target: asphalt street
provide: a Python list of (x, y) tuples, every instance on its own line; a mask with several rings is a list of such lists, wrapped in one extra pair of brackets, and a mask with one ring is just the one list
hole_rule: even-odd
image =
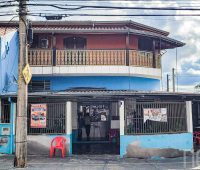
[[(24, 169), (43, 170), (47, 169), (50, 170), (60, 170), (58, 169), (67, 170), (130, 170), (151, 170), (174, 169), (200, 169), (200, 159), (196, 156), (191, 156), (183, 158), (184, 157), (178, 158), (172, 158), (155, 160), (147, 159), (125, 158), (121, 159), (119, 156), (111, 155), (74, 155), (70, 157), (67, 157), (63, 159), (59, 157), (50, 158), (47, 156), (40, 157), (42, 156), (31, 155), (33, 156), (28, 156), (28, 166)], [(13, 166), (13, 162), (14, 156), (6, 155), (0, 155), (0, 169), (15, 169)], [(18, 168), (21, 169), (23, 168)]]

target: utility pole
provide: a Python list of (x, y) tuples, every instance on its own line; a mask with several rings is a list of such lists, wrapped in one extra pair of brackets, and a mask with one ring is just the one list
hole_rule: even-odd
[(167, 74), (167, 92), (169, 92), (169, 74)]
[(26, 167), (27, 163), (27, 85), (25, 82), (22, 72), (24, 68), (28, 62), (27, 57), (27, 30), (26, 32), (27, 27), (26, 14), (27, 16), (26, 1), (27, 0), (19, 0), (19, 51), (18, 72), (18, 87), (17, 106), (16, 127), (16, 137), (15, 141), (16, 145), (15, 155), (14, 162), (14, 166), (20, 168)]
[(172, 68), (172, 82), (173, 92), (175, 92), (175, 70), (176, 69)]

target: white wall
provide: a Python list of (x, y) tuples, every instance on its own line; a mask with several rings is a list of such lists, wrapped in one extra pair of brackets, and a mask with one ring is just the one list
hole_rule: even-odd
[(31, 70), (32, 74), (35, 75), (52, 75), (79, 76), (134, 76), (151, 78), (160, 79), (161, 77), (161, 69), (153, 68), (138, 67), (134, 67), (130, 66), (131, 67), (125, 66), (54, 66), (56, 67), (49, 66), (51, 67), (47, 66), (33, 67), (32, 65)]

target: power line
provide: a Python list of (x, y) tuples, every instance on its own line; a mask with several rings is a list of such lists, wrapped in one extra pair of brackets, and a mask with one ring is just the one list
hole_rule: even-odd
[[(186, 4), (192, 3), (196, 3), (200, 2), (200, 0), (199, 1), (197, 0), (191, 0), (190, 2), (182, 0), (178, 1), (180, 0), (173, 1), (175, 0), (168, 0), (170, 1), (166, 0), (84, 0), (84, 2), (132, 2), (137, 3), (138, 1), (138, 3), (142, 2), (157, 3), (188, 3)], [(37, 0), (37, 2), (55, 2), (55, 0)], [(68, 0), (67, 2), (83, 2), (83, 0)], [(56, 2), (65, 2), (67, 1), (65, 0), (56, 0)], [(33, 1), (35, 0), (29, 0), (29, 2)]]
[(17, 7), (19, 5), (15, 4), (11, 4), (7, 5), (0, 5), (0, 8), (4, 8), (13, 7)]
[(2, 3), (6, 3), (4, 4), (8, 3), (12, 3), (17, 1), (15, 0), (9, 0), (5, 1), (1, 1), (0, 4)]
[[(100, 9), (98, 8), (109, 9), (128, 9), (145, 10), (153, 10), (174, 11), (180, 10), (181, 11), (200, 11), (200, 8), (188, 8), (172, 7), (130, 7), (114, 6), (105, 6), (89, 5), (76, 5), (60, 4), (38, 4), (40, 3), (34, 4), (30, 3), (26, 5), (29, 6), (46, 6), (53, 7), (59, 9), (76, 10), (86, 8), (93, 8)], [(74, 7), (72, 8), (66, 8), (65, 6), (70, 7)]]
[[(152, 17), (152, 16), (156, 17), (167, 16), (200, 16), (200, 14), (92, 14), (86, 13), (88, 14), (78, 13), (79, 14), (75, 13), (71, 13), (67, 14), (56, 14), (63, 17), (78, 16), (89, 16), (104, 17), (111, 17), (118, 16), (125, 17), (140, 16), (148, 16)], [(55, 13), (28, 13), (29, 16), (35, 16), (44, 17), (48, 15), (55, 15)]]

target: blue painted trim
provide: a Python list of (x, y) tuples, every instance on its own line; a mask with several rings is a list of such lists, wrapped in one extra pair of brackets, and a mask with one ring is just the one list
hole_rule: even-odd
[(135, 90), (160, 90), (160, 80), (151, 78), (139, 77), (118, 76), (61, 76), (48, 76), (46, 77), (33, 77), (32, 80), (49, 80), (51, 83), (51, 90), (53, 91), (64, 90), (76, 87), (80, 87), (103, 88), (111, 90), (130, 90), (128, 89)]
[(120, 135), (120, 159), (121, 157), (122, 159), (125, 154), (124, 150), (124, 146), (123, 141), (124, 143), (123, 139), (124, 135)]
[(11, 137), (11, 141), (10, 152), (11, 154), (15, 152), (15, 144), (14, 140), (15, 136), (15, 118), (16, 112), (15, 105), (16, 107), (15, 103), (11, 102), (11, 106), (10, 117), (11, 130), (10, 133)]
[(73, 155), (72, 154), (72, 134), (67, 134), (67, 138), (69, 138), (70, 142), (69, 147), (70, 145), (69, 150), (69, 156)]

